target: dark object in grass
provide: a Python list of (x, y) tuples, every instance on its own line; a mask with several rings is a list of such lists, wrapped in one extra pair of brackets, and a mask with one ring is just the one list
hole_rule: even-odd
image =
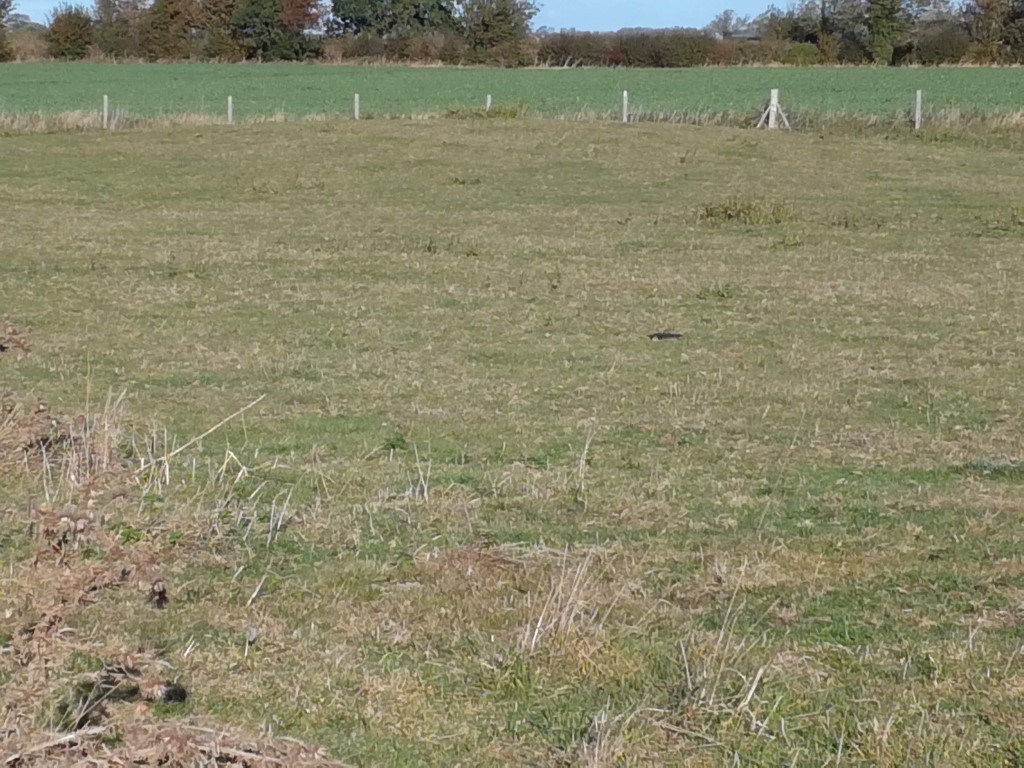
[(166, 586), (163, 580), (157, 580), (151, 585), (147, 599), (148, 603), (158, 609), (164, 609), (168, 603), (169, 599), (167, 593)]
[(0, 353), (2, 353), (7, 352), (9, 348), (6, 344), (0, 343)]
[(675, 340), (682, 338), (682, 333), (663, 331), (649, 334), (648, 338), (654, 341)]
[(182, 685), (175, 683), (165, 683), (155, 687), (151, 693), (152, 700), (164, 703), (182, 703), (186, 702), (188, 696), (187, 691)]

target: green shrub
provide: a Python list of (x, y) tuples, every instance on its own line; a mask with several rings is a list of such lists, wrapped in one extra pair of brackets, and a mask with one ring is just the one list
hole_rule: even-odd
[(675, 68), (683, 67), (706, 66), (712, 62), (715, 42), (712, 38), (702, 34), (698, 35), (683, 33), (669, 33), (664, 36), (664, 66)]
[(674, 68), (683, 67), (701, 66), (713, 63), (714, 57), (715, 41), (705, 35), (682, 32), (664, 32), (662, 33), (626, 34), (619, 36), (619, 47), (622, 53), (622, 63), (627, 66), (655, 68), (670, 67)]
[(530, 30), (530, 22), (538, 10), (531, 0), (461, 0), (458, 4), (458, 28), (470, 48), (476, 51), (490, 51), (499, 52), (499, 58), (517, 58), (519, 47), (512, 47), (527, 38)]
[(837, 53), (838, 62), (842, 64), (862, 64), (871, 61), (871, 53), (863, 42), (857, 39), (848, 36), (840, 39), (839, 41)]
[(99, 51), (106, 56), (114, 58), (122, 58), (137, 57), (143, 54), (142, 29), (143, 23), (132, 24), (126, 18), (113, 18), (105, 20), (101, 18), (95, 23), (93, 37), (94, 43)]
[(12, 61), (14, 57), (14, 50), (8, 38), (6, 29), (0, 22), (0, 62)]
[(409, 38), (406, 42), (404, 56), (407, 60), (422, 62), (435, 62), (441, 60), (441, 53), (446, 41), (446, 36), (442, 34), (433, 34), (431, 35), (422, 35)]
[(817, 43), (819, 61), (824, 64), (835, 64), (839, 62), (840, 48), (840, 41), (833, 35), (827, 34), (823, 34)]
[(143, 28), (143, 49), (147, 58), (151, 60), (177, 60), (190, 58), (191, 53), (192, 36), (191, 31), (199, 22), (193, 16), (194, 5), (176, 0), (157, 0), (146, 12)]
[(202, 44), (202, 54), (205, 58), (219, 61), (236, 62), (242, 59), (243, 54), (239, 46), (226, 29), (214, 28), (207, 32)]
[(969, 44), (964, 60), (972, 64), (986, 65), (1001, 64), (1006, 63), (1006, 53), (1003, 46), (999, 42), (995, 41), (986, 42), (974, 41)]
[(384, 40), (375, 34), (367, 33), (362, 33), (345, 39), (346, 43), (343, 50), (344, 58), (381, 58), (386, 55), (387, 47)]
[(762, 41), (727, 40), (713, 41), (711, 52), (711, 63), (718, 66), (739, 66), (755, 64), (768, 64), (777, 60), (773, 57), (778, 48)]
[(594, 33), (563, 33), (543, 37), (539, 45), (538, 56), (540, 60), (549, 64), (559, 66), (571, 65), (598, 66), (620, 63), (613, 61), (615, 52), (619, 50), (615, 40), (610, 35)]
[(783, 59), (783, 63), (796, 66), (812, 66), (820, 63), (820, 55), (818, 47), (811, 43), (798, 43), (790, 46)]
[(12, 0), (0, 0), (0, 62), (11, 61), (14, 57), (14, 49), (7, 35), (7, 18), (13, 6)]
[(528, 66), (533, 63), (524, 39), (515, 39), (503, 42), (489, 48), (475, 50), (475, 60), (479, 63), (503, 67), (519, 67)]
[(448, 36), (440, 49), (439, 56), (441, 61), (446, 64), (451, 64), (455, 65), (464, 63), (467, 59), (468, 51), (468, 47), (464, 40), (455, 36)]
[(773, 62), (772, 53), (771, 48), (762, 41), (740, 41), (738, 44), (739, 58), (739, 63), (747, 65), (752, 64), (768, 64)]
[(7, 18), (13, 6), (11, 0), (0, 0), (0, 62), (11, 61), (14, 57), (14, 49), (7, 35)]
[(630, 34), (619, 37), (619, 47), (622, 52), (625, 65), (631, 67), (660, 67), (662, 56), (653, 35), (640, 35)]
[(388, 60), (395, 61), (400, 61), (408, 59), (407, 51), (411, 42), (411, 38), (401, 37), (386, 37), (382, 39), (383, 45), (383, 57)]
[(738, 64), (740, 60), (740, 53), (738, 41), (726, 39), (724, 40), (716, 41), (713, 50), (711, 63), (717, 66), (734, 66)]
[(970, 45), (970, 36), (961, 26), (950, 20), (930, 23), (923, 25), (917, 35), (914, 52), (914, 58), (918, 63), (927, 65), (952, 64), (959, 63), (967, 56)]
[(232, 16), (231, 25), (233, 36), (246, 58), (260, 61), (271, 60), (294, 61), (320, 57), (322, 50), (322, 43), (319, 39), (307, 37), (299, 29), (283, 28), (281, 24), (282, 6), (280, 0), (242, 0)]
[(81, 59), (86, 56), (94, 40), (94, 22), (90, 13), (85, 7), (66, 4), (62, 4), (55, 9), (47, 34), (47, 49), (50, 56), (61, 59)]

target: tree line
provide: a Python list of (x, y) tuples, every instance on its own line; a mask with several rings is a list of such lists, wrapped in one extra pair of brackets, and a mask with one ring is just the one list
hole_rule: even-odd
[(756, 17), (742, 16), (730, 10), (719, 14), (702, 30), (624, 30), (614, 34), (591, 34), (572, 31), (545, 35), (541, 44), (542, 58), (562, 64), (645, 66), (649, 67), (760, 64), (776, 63), (793, 65), (868, 64), (884, 65), (999, 64), (1024, 63), (1024, 0), (969, 0), (955, 5), (949, 0), (803, 0), (783, 10), (773, 5)]
[[(487, 63), (506, 60), (511, 64), (526, 64), (519, 47), (529, 36), (537, 7), (530, 0), (293, 0), (94, 0), (92, 5), (64, 3), (57, 7), (42, 34), (49, 57), (75, 60), (91, 56), (121, 59), (173, 60), (204, 59), (230, 61), (251, 60), (300, 60), (321, 58), (331, 48), (336, 56), (442, 59)], [(14, 0), (0, 0), (0, 60), (14, 56), (5, 28)]]
[[(744, 17), (727, 10), (702, 29), (625, 29), (611, 34), (531, 28), (538, 8), (532, 0), (94, 0), (92, 5), (63, 4), (54, 12), (47, 27), (34, 32), (45, 45), (45, 53), (54, 58), (77, 59), (92, 56), (120, 59), (176, 60), (195, 59), (225, 60), (377, 59), (462, 64), (672, 67), (774, 63), (798, 65), (829, 64), (987, 64), (1024, 63), (1024, 0), (967, 0), (955, 6), (950, 0), (804, 0), (783, 10), (773, 5), (757, 17)], [(12, 43), (13, 0), (0, 0), (0, 61), (18, 54)]]

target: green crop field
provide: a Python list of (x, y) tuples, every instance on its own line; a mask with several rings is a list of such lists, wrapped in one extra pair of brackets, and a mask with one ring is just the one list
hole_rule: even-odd
[[(325, 766), (314, 747), (347, 764), (374, 766), (1020, 766), (1024, 757), (1024, 290), (1021, 132), (760, 133), (734, 128), (525, 119), (295, 122), (3, 136), (0, 148), (0, 764)], [(1005, 72), (492, 73), (302, 68), (13, 68), (5, 72), (103, 74), (239, 77), (378, 78), (415, 95), (405, 78), (525, 80), (659, 78), (901, 77), (1005, 78)], [(173, 90), (141, 91), (154, 107)], [(303, 97), (276, 83), (278, 99)]]
[(612, 114), (618, 110), (623, 89), (631, 92), (634, 109), (659, 114), (735, 113), (754, 116), (772, 88), (781, 88), (784, 105), (796, 114), (860, 114), (892, 119), (911, 110), (916, 89), (924, 90), (926, 111), (957, 110), (990, 114), (1019, 112), (1024, 104), (1024, 75), (1020, 69), (929, 69), (757, 68), (658, 70), (599, 69), (581, 70), (519, 70), (288, 65), (243, 66), (206, 64), (137, 65), (32, 63), (0, 66), (0, 112), (57, 112), (98, 109), (103, 94), (109, 94), (114, 107), (140, 117), (185, 113), (222, 114), (227, 97), (232, 95), (239, 118), (263, 115), (350, 114), (353, 94), (360, 93), (364, 115), (405, 115), (438, 113), (454, 107), (481, 106), (489, 93), (497, 105), (523, 104), (543, 115)]

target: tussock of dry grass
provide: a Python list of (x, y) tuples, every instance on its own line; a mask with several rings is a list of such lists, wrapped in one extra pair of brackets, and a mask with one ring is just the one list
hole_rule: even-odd
[(129, 721), (115, 726), (89, 726), (72, 733), (45, 740), (9, 734), (2, 753), (10, 766), (42, 766), (62, 764), (121, 766), (166, 766), (170, 768), (205, 766), (243, 766), (255, 768), (284, 765), (301, 767), (322, 766), (327, 767), (344, 765), (333, 760), (322, 750), (312, 749), (293, 739), (262, 736), (251, 737), (227, 731), (214, 724), (198, 723), (175, 723), (157, 724), (135, 723)]
[[(0, 113), (0, 134), (53, 133), (102, 130), (102, 114), (98, 111)], [(909, 130), (910, 118), (903, 114), (886, 117), (856, 113), (820, 113), (806, 112), (789, 115), (793, 130), (880, 131)], [(1024, 125), (1024, 112), (991, 113), (974, 110), (943, 109), (928, 112), (925, 121), (926, 131), (946, 131), (963, 132), (980, 129), (999, 132), (1016, 131)], [(754, 128), (760, 114), (731, 111), (655, 111), (640, 107), (630, 111), (629, 122), (634, 123), (652, 123), (712, 127)], [(110, 116), (108, 128), (114, 130), (162, 129), (177, 126), (214, 126), (227, 124), (225, 115), (209, 113), (183, 113), (154, 116), (141, 116), (116, 109)], [(409, 114), (363, 113), (363, 119), (409, 119), (416, 120), (484, 118), (497, 119), (519, 119), (540, 117), (525, 105), (500, 105), (487, 110), (480, 108), (461, 108)], [(315, 123), (347, 121), (350, 117), (333, 114), (312, 113), (297, 117), (278, 112), (235, 118), (235, 125), (292, 122), (311, 122)], [(614, 123), (621, 121), (621, 113), (613, 110), (582, 110), (550, 116), (557, 121)]]
[[(135, 505), (143, 490), (140, 474), (122, 456), (130, 436), (124, 422), (123, 397), (108, 396), (100, 409), (71, 418), (52, 415), (44, 404), (30, 409), (8, 400), (0, 430), (0, 468), (7, 473), (21, 473), (45, 498), (27, 515), (35, 556), (16, 564), (3, 576), (2, 619), (3, 655), (0, 671), (4, 694), (0, 715), (4, 765), (30, 766), (69, 762), (112, 765), (338, 765), (323, 753), (288, 738), (250, 737), (204, 723), (147, 723), (152, 705), (183, 702), (188, 689), (167, 676), (171, 668), (155, 645), (127, 647), (120, 631), (114, 627), (96, 639), (80, 638), (73, 627), (77, 615), (114, 590), (137, 611), (163, 611), (170, 600), (160, 561), (166, 556), (148, 535), (132, 527), (110, 527), (109, 520)], [(80, 659), (102, 666), (102, 672), (84, 672), (78, 667)]]

